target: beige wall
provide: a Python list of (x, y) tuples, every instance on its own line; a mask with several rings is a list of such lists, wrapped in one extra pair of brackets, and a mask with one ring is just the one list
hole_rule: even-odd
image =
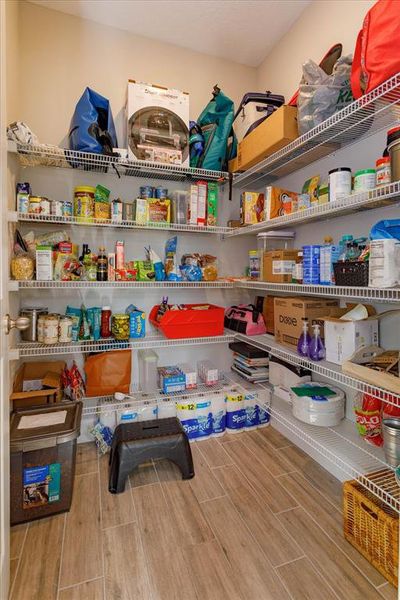
[(6, 9), (6, 102), (6, 116), (7, 123), (19, 119), (19, 4), (18, 0), (10, 0), (5, 3)]
[(288, 101), (298, 86), (301, 76), (301, 65), (309, 58), (319, 62), (330, 47), (335, 43), (341, 42), (343, 46), (343, 54), (353, 53), (358, 32), (361, 27), (364, 16), (370, 7), (374, 4), (374, 0), (315, 0), (304, 11), (288, 33), (277, 44), (258, 69), (257, 85), (259, 90), (271, 90), (275, 93), (282, 93)]
[(38, 136), (41, 142), (59, 144), (67, 133), (74, 107), (85, 87), (89, 86), (110, 99), (118, 134), (124, 121), (122, 109), (125, 101), (126, 87), (128, 78), (174, 87), (190, 92), (190, 112), (192, 118), (196, 118), (210, 98), (213, 84), (218, 83), (225, 93), (237, 102), (245, 92), (256, 87), (256, 69), (163, 43), (136, 36), (123, 31), (22, 1), (20, 15), (20, 119), (24, 120)]

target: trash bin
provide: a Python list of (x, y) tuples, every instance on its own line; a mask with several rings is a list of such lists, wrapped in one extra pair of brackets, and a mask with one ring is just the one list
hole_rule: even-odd
[(82, 410), (82, 402), (66, 402), (56, 404), (14, 411), (11, 416), (10, 433), (10, 506), (11, 525), (29, 521), (67, 511), (70, 509), (72, 498), (75, 471), (77, 438), (80, 433), (80, 426)]

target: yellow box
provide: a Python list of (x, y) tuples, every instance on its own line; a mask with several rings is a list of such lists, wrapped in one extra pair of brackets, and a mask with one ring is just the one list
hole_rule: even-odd
[(257, 192), (242, 192), (241, 196), (240, 207), (240, 217), (241, 223), (246, 225), (255, 224), (264, 221), (264, 194)]

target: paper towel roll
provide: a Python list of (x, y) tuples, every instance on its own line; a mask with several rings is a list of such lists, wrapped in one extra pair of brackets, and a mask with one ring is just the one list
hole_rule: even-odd
[(198, 423), (196, 411), (196, 400), (192, 398), (188, 398), (182, 397), (176, 403), (176, 416), (180, 421), (184, 430), (188, 437), (189, 441), (192, 441), (198, 438)]
[(102, 424), (110, 428), (110, 429), (113, 433), (117, 424), (117, 420), (115, 410), (108, 409), (105, 404), (103, 405), (100, 412), (100, 420)]
[(244, 403), (244, 395), (236, 388), (230, 388), (226, 395), (226, 425), (227, 433), (238, 433), (245, 427), (246, 419), (246, 413)]
[(198, 434), (197, 441), (208, 439), (212, 433), (212, 427), (213, 423), (212, 418), (212, 414), (211, 401), (209, 395), (198, 395), (196, 402), (196, 415), (198, 423)]
[(126, 423), (135, 422), (139, 420), (139, 411), (138, 413), (139, 406), (131, 406), (128, 404), (123, 407), (117, 411), (117, 419), (118, 423)]
[(246, 392), (244, 400), (244, 405), (246, 414), (245, 429), (250, 430), (254, 429), (258, 426), (259, 422), (259, 410), (257, 394), (258, 393)]
[(270, 412), (271, 392), (269, 388), (262, 388), (258, 390), (257, 395), (258, 396), (257, 400), (259, 416), (259, 422), (258, 427), (261, 428), (268, 426), (270, 423)]
[(138, 410), (139, 416), (139, 421), (145, 421), (150, 420), (157, 419), (158, 411), (157, 404), (153, 401), (145, 401), (140, 405)]
[(168, 398), (170, 399), (162, 399), (158, 404), (158, 418), (160, 419), (165, 418), (176, 417), (176, 403), (174, 399)]
[(213, 437), (217, 437), (221, 436), (225, 433), (226, 425), (226, 407), (225, 392), (219, 391), (213, 394), (211, 399), (212, 409), (212, 422), (213, 420), (212, 433)]

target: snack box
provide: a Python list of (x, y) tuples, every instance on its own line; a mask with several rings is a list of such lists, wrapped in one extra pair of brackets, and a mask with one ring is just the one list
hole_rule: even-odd
[(146, 316), (144, 312), (135, 307), (129, 310), (129, 314), (130, 339), (133, 339), (145, 337), (146, 329)]
[(159, 386), (163, 393), (167, 394), (172, 393), (183, 391), (186, 389), (186, 378), (184, 373), (176, 366), (167, 366), (165, 367), (158, 367)]
[(265, 220), (270, 220), (280, 216), (286, 215), (297, 211), (298, 205), (298, 193), (272, 186), (267, 186), (265, 194)]
[(217, 226), (218, 204), (218, 184), (214, 182), (208, 182), (207, 201), (207, 226)]
[(241, 193), (240, 214), (241, 223), (247, 225), (255, 224), (264, 221), (264, 212), (265, 198), (263, 193), (246, 191)]

